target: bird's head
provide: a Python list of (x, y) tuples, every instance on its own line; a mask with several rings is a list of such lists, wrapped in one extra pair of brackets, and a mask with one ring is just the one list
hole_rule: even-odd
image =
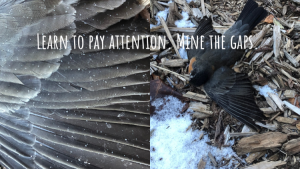
[(209, 64), (200, 64), (202, 65), (197, 64), (197, 66), (192, 66), (195, 67), (191, 70), (190, 75), (190, 81), (189, 81), (192, 85), (196, 86), (200, 86), (206, 83), (212, 75), (214, 71), (214, 66), (213, 66)]

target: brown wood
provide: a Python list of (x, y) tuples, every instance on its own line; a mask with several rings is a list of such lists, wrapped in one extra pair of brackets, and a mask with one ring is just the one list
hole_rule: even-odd
[(278, 147), (280, 147), (287, 139), (288, 134), (284, 134), (280, 132), (267, 132), (269, 133), (260, 134), (244, 138), (241, 139), (236, 146), (236, 150), (239, 155), (245, 154), (251, 152), (256, 152), (273, 148)]
[(248, 154), (250, 155), (246, 158), (246, 162), (249, 164), (253, 163), (253, 161), (254, 161), (265, 155), (267, 152), (266, 150), (263, 151), (255, 152)]
[(300, 152), (300, 138), (296, 139), (294, 139), (289, 141), (282, 146), (283, 150), (289, 155), (292, 155)]
[(166, 22), (169, 27), (176, 27), (175, 22), (176, 19), (175, 18), (174, 12), (177, 11), (178, 11), (178, 7), (177, 7), (176, 3), (172, 2), (173, 3), (169, 4), (169, 12), (167, 20), (167, 22)]
[(159, 18), (164, 29), (167, 35), (167, 36), (169, 39), (174, 48), (175, 51), (177, 55), (176, 57), (179, 58), (181, 58), (180, 54), (175, 43), (169, 30), (163, 18), (159, 17)]

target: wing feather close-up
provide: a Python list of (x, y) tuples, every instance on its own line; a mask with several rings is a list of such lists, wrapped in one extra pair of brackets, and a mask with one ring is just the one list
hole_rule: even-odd
[[(149, 23), (137, 15), (148, 5), (148, 1), (124, 0), (113, 1), (102, 0), (1, 0), (0, 6), (1, 27), (0, 74), (0, 163), (3, 167), (16, 169), (27, 168), (31, 169), (38, 168), (150, 168), (150, 150), (149, 81), (149, 50), (143, 49), (109, 49), (110, 35), (130, 35), (129, 43), (140, 34), (147, 35), (149, 32)], [(89, 48), (88, 40), (89, 35), (106, 37), (103, 48)], [(72, 36), (81, 36), (85, 39), (83, 50), (73, 45), (78, 40)], [(54, 45), (60, 47), (61, 43), (67, 46), (62, 49), (53, 49)], [(68, 43), (64, 44), (66, 39), (54, 39), (53, 36), (62, 37), (67, 37)], [(126, 44), (121, 42), (115, 46), (121, 46)], [(44, 45), (43, 41), (47, 42), (50, 46)]]

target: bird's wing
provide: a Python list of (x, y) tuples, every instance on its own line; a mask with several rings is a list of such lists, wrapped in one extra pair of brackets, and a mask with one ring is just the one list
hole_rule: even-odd
[[(4, 0), (0, 2), (1, 33), (0, 62), (0, 165), (12, 169), (32, 168), (149, 168), (150, 162), (149, 99), (149, 51), (140, 49), (128, 50), (108, 49), (111, 35), (124, 35), (135, 36), (149, 32), (149, 23), (138, 18), (128, 19), (139, 13), (146, 6), (136, 1), (117, 0), (115, 1), (101, 0), (20, 0), (8, 1)], [(72, 35), (81, 36), (88, 42), (89, 35), (105, 35), (104, 50), (97, 49), (88, 50), (89, 44), (85, 44), (83, 50), (74, 49)], [(53, 49), (37, 50), (42, 47), (41, 40), (37, 47), (38, 33), (40, 41), (45, 34), (45, 42), (56, 42), (47, 35), (67, 36), (70, 41), (66, 49), (57, 50)], [(99, 25), (93, 25), (91, 17), (96, 17)], [(120, 13), (119, 17), (109, 15)]]
[(253, 96), (254, 91), (250, 81), (247, 76), (248, 75), (236, 73), (231, 69), (227, 67), (222, 67), (216, 70), (216, 71), (209, 81), (204, 85), (204, 89), (211, 98), (228, 113), (243, 123), (252, 128), (259, 131), (259, 127), (255, 125), (254, 120), (262, 122), (265, 118), (262, 112), (256, 104), (254, 98), (254, 94)]
[[(193, 46), (191, 49), (187, 50), (187, 52), (189, 60), (190, 60), (194, 57), (199, 56), (199, 57), (208, 50), (211, 50), (211, 46), (210, 37), (208, 36), (212, 35), (213, 37), (212, 39), (214, 45), (215, 35), (216, 36), (221, 36), (221, 34), (216, 32), (213, 28), (211, 18), (204, 16), (200, 21), (198, 26), (193, 36), (196, 41), (198, 35), (198, 45), (197, 49), (195, 44), (191, 45)], [(203, 41), (202, 48), (204, 48), (205, 49), (201, 49), (201, 36), (203, 36)], [(214, 47), (214, 46), (213, 44), (213, 49)]]

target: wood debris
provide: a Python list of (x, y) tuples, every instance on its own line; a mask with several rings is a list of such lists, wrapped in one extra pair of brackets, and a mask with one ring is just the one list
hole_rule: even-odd
[(278, 166), (281, 166), (286, 164), (287, 163), (283, 161), (279, 161), (271, 162), (273, 161), (267, 162), (269, 161), (262, 161), (264, 162), (257, 163), (253, 165), (247, 167), (244, 169), (273, 169)]
[(291, 140), (284, 144), (283, 145), (282, 147), (285, 152), (287, 152), (288, 155), (292, 155), (300, 152), (300, 138), (296, 139)]
[(203, 160), (203, 157), (199, 162), (197, 166), (198, 169), (205, 169), (206, 163), (207, 162)]
[(284, 117), (278, 116), (280, 117), (276, 117), (276, 119), (278, 122), (291, 124), (295, 122), (297, 120), (295, 120), (291, 118)]
[(287, 139), (287, 134), (284, 134), (280, 132), (267, 132), (269, 133), (260, 134), (248, 137), (245, 137), (240, 140), (236, 146), (236, 150), (238, 154), (245, 154), (251, 152), (255, 152), (269, 149), (277, 147), (280, 147)]
[(254, 161), (265, 155), (267, 152), (265, 149), (264, 151), (260, 151), (251, 153), (249, 155), (246, 159), (246, 162), (249, 164), (253, 163), (253, 161)]

